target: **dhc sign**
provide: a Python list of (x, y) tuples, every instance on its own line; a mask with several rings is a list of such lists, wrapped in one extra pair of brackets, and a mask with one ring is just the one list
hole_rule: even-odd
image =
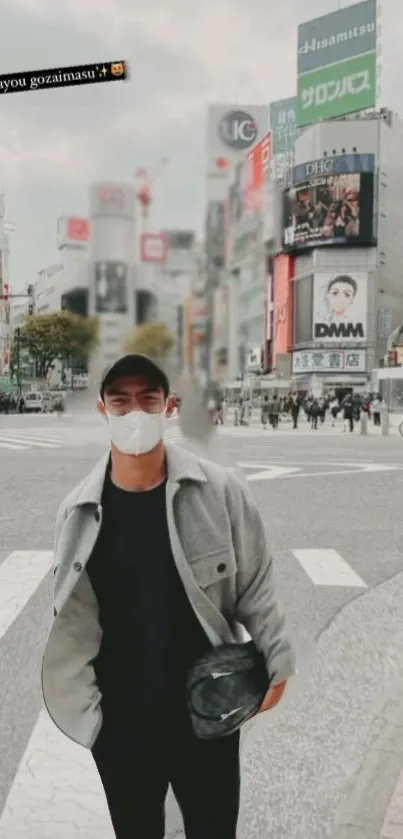
[(302, 164), (294, 167), (292, 177), (294, 185), (316, 177), (352, 173), (374, 172), (375, 164), (375, 154), (347, 154), (342, 156), (325, 157)]

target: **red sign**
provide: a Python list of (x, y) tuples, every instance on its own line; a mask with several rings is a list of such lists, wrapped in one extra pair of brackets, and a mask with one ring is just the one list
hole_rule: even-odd
[(272, 145), (271, 134), (267, 133), (262, 139), (248, 154), (247, 159), (247, 183), (245, 193), (245, 200), (247, 209), (252, 210), (258, 208), (261, 198), (261, 194), (269, 169), (272, 156)]
[(292, 341), (292, 296), (291, 298), (292, 285), (291, 281), (294, 271), (294, 262), (293, 258), (283, 254), (275, 257), (274, 272), (274, 310), (273, 325), (274, 351), (273, 356), (289, 352)]
[(166, 235), (161, 233), (146, 233), (141, 235), (140, 242), (140, 251), (141, 261), (145, 262), (160, 263), (166, 263), (168, 251), (168, 240)]
[(71, 241), (88, 242), (89, 236), (89, 221), (84, 218), (67, 218), (67, 234), (66, 238)]
[(110, 186), (105, 185), (99, 188), (98, 193), (98, 197), (100, 202), (104, 204), (114, 203), (115, 204), (123, 204), (125, 200), (125, 194), (124, 190), (118, 187)]

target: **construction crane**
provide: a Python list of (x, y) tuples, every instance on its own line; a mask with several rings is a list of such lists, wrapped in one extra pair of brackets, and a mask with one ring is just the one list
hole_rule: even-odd
[(154, 198), (153, 191), (153, 185), (169, 161), (167, 157), (163, 157), (152, 172), (147, 167), (140, 167), (136, 169), (135, 176), (137, 187), (136, 192), (136, 196), (140, 206), (141, 210), (143, 233), (146, 232), (150, 209), (152, 203)]

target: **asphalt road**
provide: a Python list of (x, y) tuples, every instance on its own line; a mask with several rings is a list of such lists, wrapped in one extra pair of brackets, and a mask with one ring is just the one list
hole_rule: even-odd
[[(279, 709), (252, 722), (244, 733), (242, 748), (243, 788), (240, 839), (258, 839), (271, 835), (279, 839), (322, 839), (331, 835), (343, 802), (359, 768), (383, 726), (385, 705), (402, 695), (403, 679), (401, 652), (403, 640), (403, 521), (401, 510), (403, 472), (403, 441), (400, 437), (358, 436), (325, 427), (316, 434), (303, 425), (299, 431), (260, 432), (257, 428), (220, 430), (205, 455), (240, 470), (246, 476), (263, 516), (274, 558), (279, 594), (284, 602), (299, 658), (299, 672)], [(95, 416), (84, 414), (67, 418), (0, 417), (0, 839), (113, 839), (103, 796), (88, 754), (65, 741), (42, 714), (39, 680), (40, 659), (51, 614), (51, 559), (43, 552), (52, 550), (55, 513), (65, 493), (89, 471), (106, 445), (103, 425)], [(172, 798), (167, 805), (167, 837), (182, 836), (180, 817)], [(168, 437), (178, 442), (177, 422), (169, 425)]]

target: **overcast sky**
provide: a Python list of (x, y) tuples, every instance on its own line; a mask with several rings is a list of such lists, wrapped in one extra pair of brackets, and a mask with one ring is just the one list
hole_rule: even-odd
[[(5, 73), (123, 59), (130, 63), (131, 78), (128, 82), (0, 96), (0, 182), (6, 194), (6, 218), (17, 226), (11, 238), (11, 282), (16, 290), (35, 280), (37, 271), (59, 260), (56, 245), (56, 219), (62, 215), (88, 215), (88, 184), (95, 179), (131, 179), (137, 166), (155, 166), (164, 154), (170, 161), (157, 185), (153, 221), (155, 228), (180, 226), (201, 229), (203, 210), (203, 189), (206, 106), (215, 102), (264, 103), (296, 93), (296, 25), (338, 7), (334, 0), (282, 0), (276, 4), (267, 0), (111, 0), (2, 0), (0, 17), (1, 27), (0, 73)], [(383, 50), (382, 103), (403, 114), (402, 74), (403, 6), (396, 0), (382, 0), (382, 30)]]

